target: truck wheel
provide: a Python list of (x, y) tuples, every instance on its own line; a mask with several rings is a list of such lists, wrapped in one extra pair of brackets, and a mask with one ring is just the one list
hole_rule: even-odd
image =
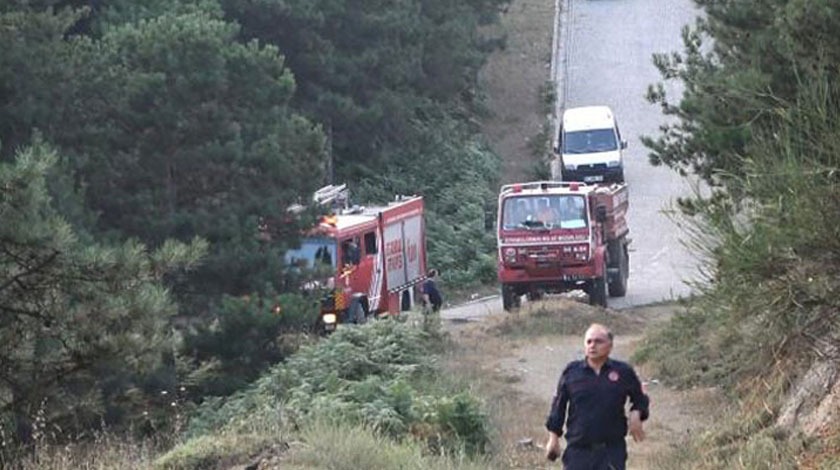
[(629, 255), (626, 246), (619, 247), (618, 262), (618, 266), (619, 273), (617, 277), (613, 279), (613, 282), (609, 284), (609, 295), (613, 297), (622, 297), (626, 295), (627, 287), (627, 280), (629, 276)]
[(409, 291), (405, 289), (402, 293), (401, 298), (401, 311), (406, 311), (411, 310), (411, 296)]
[(607, 308), (607, 277), (606, 264), (604, 267), (602, 276), (594, 279), (590, 281), (589, 292), (589, 304), (601, 306)]
[(502, 292), (503, 309), (506, 311), (509, 311), (520, 308), (520, 297), (516, 295), (516, 291), (514, 287), (510, 285), (506, 284), (502, 284), (501, 290)]

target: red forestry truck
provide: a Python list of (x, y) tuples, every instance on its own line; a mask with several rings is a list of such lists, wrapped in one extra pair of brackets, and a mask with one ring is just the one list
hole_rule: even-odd
[(415, 302), (414, 286), (425, 279), (426, 268), (424, 204), (421, 196), (397, 196), (395, 200), (385, 205), (371, 207), (349, 206), (346, 185), (335, 186), (331, 185), (316, 191), (314, 198), (316, 202), (333, 207), (333, 213), (324, 217), (301, 241), (300, 247), (287, 252), (285, 258), (288, 266), (319, 268), (323, 276), (304, 287), (326, 289), (327, 295), (322, 299), (318, 325), (325, 332), (333, 331), (338, 323), (361, 323), (371, 316), (379, 314), (392, 314), (411, 309)]
[(500, 280), (504, 310), (517, 309), (524, 294), (535, 300), (545, 293), (558, 293), (582, 288), (589, 296), (589, 304), (607, 306), (607, 296), (625, 296), (629, 269), (627, 212), (628, 204), (628, 190), (626, 184), (590, 185), (578, 182), (537, 181), (504, 185), (501, 189), (498, 204), (498, 279)]

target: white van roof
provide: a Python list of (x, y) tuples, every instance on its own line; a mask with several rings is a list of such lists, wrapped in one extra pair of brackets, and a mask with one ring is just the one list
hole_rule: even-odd
[(585, 106), (566, 109), (563, 114), (563, 130), (567, 132), (572, 131), (595, 129), (605, 129), (614, 127), (614, 117), (611, 109), (607, 106)]

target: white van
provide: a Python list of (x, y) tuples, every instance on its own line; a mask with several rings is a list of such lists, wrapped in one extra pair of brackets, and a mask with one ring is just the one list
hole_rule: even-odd
[(617, 122), (611, 109), (606, 106), (587, 106), (566, 109), (563, 113), (556, 151), (559, 155), (563, 181), (580, 181), (589, 183), (604, 182), (624, 182), (623, 159), (622, 151), (627, 147), (627, 142), (622, 140)]

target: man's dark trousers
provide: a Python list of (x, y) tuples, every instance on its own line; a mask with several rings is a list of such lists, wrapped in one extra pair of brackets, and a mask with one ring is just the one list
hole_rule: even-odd
[(624, 441), (607, 445), (603, 444), (584, 447), (567, 446), (563, 454), (562, 459), (565, 470), (625, 470), (625, 463), (627, 458), (626, 445)]

